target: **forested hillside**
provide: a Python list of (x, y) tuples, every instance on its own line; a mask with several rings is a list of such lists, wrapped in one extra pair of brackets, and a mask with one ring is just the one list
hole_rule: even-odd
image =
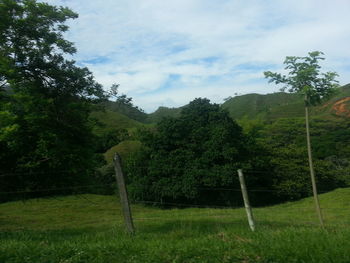
[[(149, 200), (158, 201), (162, 200), (187, 202), (196, 199), (198, 203), (205, 192), (197, 190), (207, 187), (237, 187), (237, 181), (216, 181), (215, 176), (208, 174), (220, 171), (218, 164), (222, 162), (221, 156), (209, 161), (208, 157), (200, 161), (201, 165), (190, 164), (196, 157), (200, 156), (207, 150), (203, 149), (190, 154), (188, 144), (194, 141), (199, 145), (206, 145), (204, 134), (187, 142), (185, 138), (191, 133), (188, 129), (196, 119), (195, 115), (188, 117), (186, 121), (181, 121), (184, 112), (188, 112), (192, 108), (191, 103), (180, 108), (168, 108), (162, 107), (152, 114), (148, 114), (145, 120), (153, 120), (153, 125), (142, 124), (130, 119), (128, 129), (134, 131), (125, 136), (125, 141), (113, 147), (106, 152), (105, 157), (108, 162), (102, 170), (102, 176), (112, 177), (113, 169), (111, 159), (115, 152), (119, 152), (123, 157), (130, 176), (131, 192), (134, 198), (145, 197), (152, 187), (156, 187), (157, 196), (148, 196)], [(311, 191), (309, 184), (307, 154), (305, 144), (305, 126), (303, 100), (299, 95), (279, 92), (265, 95), (251, 94), (235, 97), (221, 105), (217, 109), (228, 110), (230, 116), (242, 127), (246, 143), (245, 147), (249, 147), (248, 162), (237, 163), (238, 159), (233, 158), (231, 162), (236, 163), (236, 168), (227, 169), (228, 174), (233, 174), (238, 167), (245, 167), (250, 170), (257, 170), (264, 175), (259, 177), (256, 173), (249, 179), (252, 186), (274, 190), (275, 194), (266, 194), (264, 199), (256, 197), (267, 202), (296, 199), (310, 195)], [(332, 98), (319, 106), (312, 108), (311, 116), (311, 133), (319, 187), (322, 192), (349, 184), (350, 158), (350, 135), (349, 102), (350, 88), (348, 84), (340, 88)], [(233, 197), (217, 196), (211, 194), (211, 200), (205, 199), (206, 203), (234, 202)], [(199, 182), (205, 180), (204, 169), (210, 169), (206, 172), (211, 179), (201, 186)], [(123, 120), (118, 124), (118, 118), (114, 118), (115, 126), (126, 127)], [(181, 196), (179, 189), (185, 189), (185, 184), (190, 192)], [(204, 108), (198, 109), (200, 115), (206, 114)], [(199, 133), (202, 124), (197, 124), (196, 129)], [(160, 173), (154, 178), (148, 173)], [(189, 187), (189, 182), (196, 182), (193, 187)], [(191, 172), (185, 170), (187, 165), (191, 167)], [(225, 172), (218, 173), (223, 180)], [(195, 173), (201, 173), (200, 179), (196, 177)], [(160, 159), (152, 160), (158, 154)], [(175, 186), (183, 181), (183, 186)], [(223, 142), (216, 142), (217, 145), (223, 145)], [(167, 181), (169, 177), (173, 177), (172, 181)], [(100, 117), (107, 118), (102, 113)], [(166, 171), (172, 171), (168, 176)], [(146, 180), (151, 180), (149, 186)], [(229, 132), (230, 136), (237, 136)], [(212, 166), (216, 168), (210, 172)], [(169, 194), (174, 197), (169, 199)], [(222, 150), (217, 150), (223, 154)]]

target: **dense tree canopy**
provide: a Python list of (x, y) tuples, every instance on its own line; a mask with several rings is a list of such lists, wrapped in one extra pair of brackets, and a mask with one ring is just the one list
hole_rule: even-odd
[(154, 132), (144, 133), (142, 140), (144, 147), (133, 159), (129, 160), (128, 171), (131, 193), (134, 199), (158, 201), (178, 201), (185, 202), (190, 201), (207, 203), (218, 201), (218, 197), (221, 202), (240, 202), (240, 197), (233, 201), (235, 195), (230, 193), (224, 198), (220, 192), (206, 192), (205, 189), (225, 186), (238, 187), (236, 169), (248, 165), (251, 155), (249, 139), (243, 135), (241, 127), (229, 117), (228, 113), (215, 104), (211, 104), (208, 99), (196, 99), (183, 109), (179, 118), (166, 118), (159, 122)]
[(77, 14), (67, 8), (57, 7), (31, 0), (0, 0), (0, 127), (0, 173), (5, 174), (15, 174), (11, 178), (7, 178), (0, 186), (8, 189), (40, 189), (44, 187), (52, 187), (60, 185), (78, 183), (92, 167), (94, 156), (94, 150), (91, 146), (92, 136), (88, 120), (91, 102), (105, 98), (101, 85), (95, 82), (91, 73), (87, 68), (81, 68), (76, 66), (74, 61), (66, 59), (76, 51), (72, 43), (63, 38), (63, 33), (69, 29), (64, 23), (68, 19), (76, 18)]

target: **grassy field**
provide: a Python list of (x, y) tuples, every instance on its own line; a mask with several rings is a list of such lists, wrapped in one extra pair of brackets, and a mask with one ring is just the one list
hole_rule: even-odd
[(0, 205), (0, 262), (39, 263), (58, 262), (62, 263), (81, 262), (235, 262), (350, 262), (350, 188), (336, 190), (319, 196), (327, 227), (323, 231), (319, 226), (314, 210), (312, 199), (308, 198), (303, 200), (270, 207), (253, 209), (257, 224), (257, 232), (252, 232), (248, 229), (244, 209), (178, 208), (164, 210), (139, 204), (132, 205), (134, 219), (137, 232), (133, 237), (125, 233), (119, 203), (115, 196), (83, 195), (29, 200), (25, 202), (8, 202)]

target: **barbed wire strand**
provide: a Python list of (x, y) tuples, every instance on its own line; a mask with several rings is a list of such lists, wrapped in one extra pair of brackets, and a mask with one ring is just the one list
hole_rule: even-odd
[(3, 177), (9, 177), (17, 175), (30, 175), (47, 174), (60, 174), (71, 173), (71, 171), (67, 170), (60, 170), (58, 171), (53, 171), (47, 172), (49, 171), (35, 172), (20, 172), (8, 173), (4, 173), (0, 174), (0, 178)]
[(79, 188), (100, 187), (109, 186), (110, 184), (99, 185), (93, 184), (91, 185), (86, 185), (76, 186), (57, 188), (48, 188), (33, 190), (14, 191), (4, 192), (0, 192), (0, 194), (8, 194), (25, 193), (33, 193), (46, 192), (50, 192), (64, 190), (81, 189)]

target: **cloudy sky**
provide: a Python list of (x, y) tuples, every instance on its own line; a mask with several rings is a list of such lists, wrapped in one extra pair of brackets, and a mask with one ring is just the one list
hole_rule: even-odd
[(224, 98), (235, 94), (258, 93), (262, 94), (274, 92), (279, 89), (264, 79), (263, 72), (267, 70), (280, 71), (285, 56), (305, 56), (308, 52), (316, 50), (324, 52), (326, 59), (323, 63), (324, 71), (338, 71), (340, 84), (350, 84), (350, 0), (263, 0), (82, 0), (45, 0), (50, 4), (67, 6), (79, 14), (79, 18), (69, 22), (70, 30), (67, 34), (67, 39), (75, 43), (78, 52), (73, 58), (82, 66), (87, 66), (94, 74), (97, 80), (107, 88), (114, 83), (120, 84), (120, 91), (132, 97), (135, 103), (147, 112), (153, 111), (159, 106), (178, 107), (197, 97), (206, 97), (217, 103), (222, 103)]

